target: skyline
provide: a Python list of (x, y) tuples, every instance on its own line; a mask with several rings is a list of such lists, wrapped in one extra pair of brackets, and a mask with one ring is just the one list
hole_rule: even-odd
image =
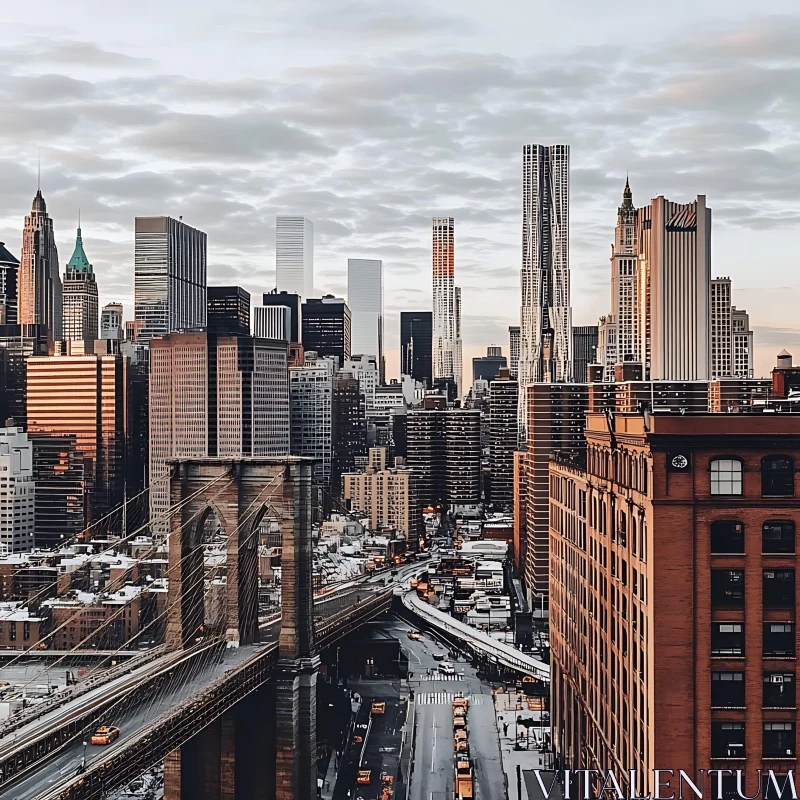
[[(19, 116), (0, 136), (0, 180), (5, 188), (0, 209), (0, 240), (19, 256), (22, 220), (35, 190), (37, 152), (41, 146), (43, 188), (62, 248), (70, 245), (79, 206), (100, 289), (100, 303), (123, 301), (130, 320), (133, 290), (133, 222), (135, 215), (178, 215), (209, 234), (209, 279), (214, 285), (240, 284), (255, 297), (274, 286), (274, 225), (277, 214), (304, 214), (316, 223), (316, 294), (346, 295), (346, 258), (381, 258), (386, 270), (387, 375), (398, 374), (399, 311), (430, 309), (428, 228), (431, 216), (452, 215), (459, 227), (457, 267), (463, 289), (465, 362), (495, 343), (507, 350), (507, 326), (516, 324), (521, 252), (519, 154), (525, 142), (569, 143), (572, 152), (571, 251), (573, 325), (595, 324), (608, 307), (608, 251), (626, 171), (639, 205), (661, 194), (683, 203), (704, 192), (715, 212), (711, 275), (732, 277), (735, 306), (748, 308), (755, 331), (757, 376), (768, 371), (778, 350), (800, 345), (800, 328), (793, 318), (800, 290), (795, 278), (798, 215), (794, 208), (798, 132), (795, 42), (800, 31), (798, 14), (752, 21), (741, 2), (724, 5), (730, 20), (720, 25), (715, 9), (699, 12), (690, 29), (673, 22), (642, 35), (646, 12), (632, 11), (631, 36), (623, 49), (606, 23), (592, 35), (567, 19), (569, 47), (546, 45), (547, 63), (532, 65), (519, 45), (496, 37), (478, 43), (473, 31), (486, 20), (469, 4), (463, 15), (443, 14), (453, 24), (435, 56), (422, 54), (411, 67), (399, 57), (445, 34), (429, 23), (432, 13), (411, 5), (406, 18), (377, 13), (375, 3), (351, 4), (348, 27), (359, 14), (371, 28), (356, 58), (342, 42), (313, 51), (299, 26), (287, 34), (298, 50), (286, 66), (251, 63), (258, 44), (244, 35), (236, 3), (216, 47), (239, 43), (243, 53), (211, 77), (197, 56), (176, 64), (178, 52), (162, 46), (167, 33), (146, 44), (136, 31), (108, 33), (105, 15), (75, 31), (52, 3), (51, 25), (43, 34), (12, 15), (0, 53), (0, 84)], [(256, 31), (277, 23), (277, 11), (254, 12)], [(302, 23), (336, 27), (332, 12)], [(201, 27), (210, 17), (201, 2), (192, 24)], [(98, 134), (90, 146), (81, 131), (88, 122)], [(368, 75), (357, 75), (360, 62), (374, 66)], [(184, 136), (190, 122), (197, 135)]]

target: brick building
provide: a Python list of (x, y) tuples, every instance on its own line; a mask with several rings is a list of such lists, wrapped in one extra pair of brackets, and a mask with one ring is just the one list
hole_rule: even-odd
[(611, 769), (621, 776), (636, 768), (641, 778), (638, 794), (653, 793), (652, 768), (680, 767), (697, 777), (700, 769), (746, 769), (748, 795), (753, 795), (757, 768), (783, 773), (797, 768), (797, 714), (796, 701), (797, 605), (795, 528), (800, 519), (800, 416), (792, 414), (616, 414), (610, 423), (604, 414), (588, 413), (586, 428), (586, 465), (563, 458), (550, 461), (550, 608), (552, 660), (551, 704), (554, 747), (564, 767)]

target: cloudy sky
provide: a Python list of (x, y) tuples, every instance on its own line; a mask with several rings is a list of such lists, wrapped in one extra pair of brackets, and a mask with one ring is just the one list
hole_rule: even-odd
[(96, 267), (102, 303), (121, 299), (132, 317), (134, 216), (175, 215), (209, 233), (209, 283), (240, 283), (255, 295), (274, 286), (274, 218), (277, 213), (302, 213), (315, 221), (316, 288), (345, 295), (347, 257), (381, 257), (385, 263), (389, 374), (396, 372), (399, 311), (430, 307), (430, 217), (441, 213), (456, 217), (456, 281), (463, 287), (465, 355), (471, 358), (492, 342), (507, 345), (507, 325), (518, 323), (522, 144), (564, 142), (572, 145), (571, 254), (574, 324), (592, 324), (607, 310), (610, 243), (626, 171), (639, 206), (660, 193), (683, 203), (704, 192), (713, 210), (713, 272), (734, 280), (734, 303), (749, 310), (757, 341), (756, 373), (766, 373), (783, 345), (800, 356), (800, 17), (797, 0), (755, 4), (748, 0), (643, 0), (631, 5), (584, 0), (380, 2), (369, 0), (271, 0), (267, 3), (201, 0), (125, 4), (94, 0), (39, 0), (35, 16), (25, 4), (5, 2), (0, 61), (0, 236), (14, 252), (20, 248), (22, 221), (36, 188), (37, 156), (41, 154), (43, 191), (55, 223), (62, 264), (70, 257), (80, 207), (86, 251)]

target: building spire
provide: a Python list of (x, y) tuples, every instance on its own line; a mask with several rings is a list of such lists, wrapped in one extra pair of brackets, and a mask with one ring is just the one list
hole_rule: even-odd
[(40, 193), (41, 187), (41, 156), (40, 149), (38, 153), (37, 166), (37, 193)]
[(622, 208), (627, 209), (633, 209), (632, 194), (629, 183), (629, 178), (626, 172), (626, 182), (625, 187), (623, 193), (623, 199)]
[(66, 269), (67, 272), (74, 271), (92, 273), (93, 268), (86, 255), (83, 247), (82, 234), (80, 224), (80, 216), (77, 230), (76, 243), (72, 256), (67, 264)]

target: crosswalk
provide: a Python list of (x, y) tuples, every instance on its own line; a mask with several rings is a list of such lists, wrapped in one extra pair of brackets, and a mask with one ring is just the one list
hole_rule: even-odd
[[(449, 681), (461, 681), (465, 680), (464, 674), (446, 675), (436, 672), (428, 676), (426, 673), (419, 673), (419, 679), (425, 681), (438, 681), (442, 682)], [(418, 677), (415, 673), (414, 678)]]
[[(453, 692), (420, 692), (416, 694), (416, 703), (419, 705), (451, 705), (456, 696)], [(485, 695), (467, 695), (470, 705), (484, 705)]]

